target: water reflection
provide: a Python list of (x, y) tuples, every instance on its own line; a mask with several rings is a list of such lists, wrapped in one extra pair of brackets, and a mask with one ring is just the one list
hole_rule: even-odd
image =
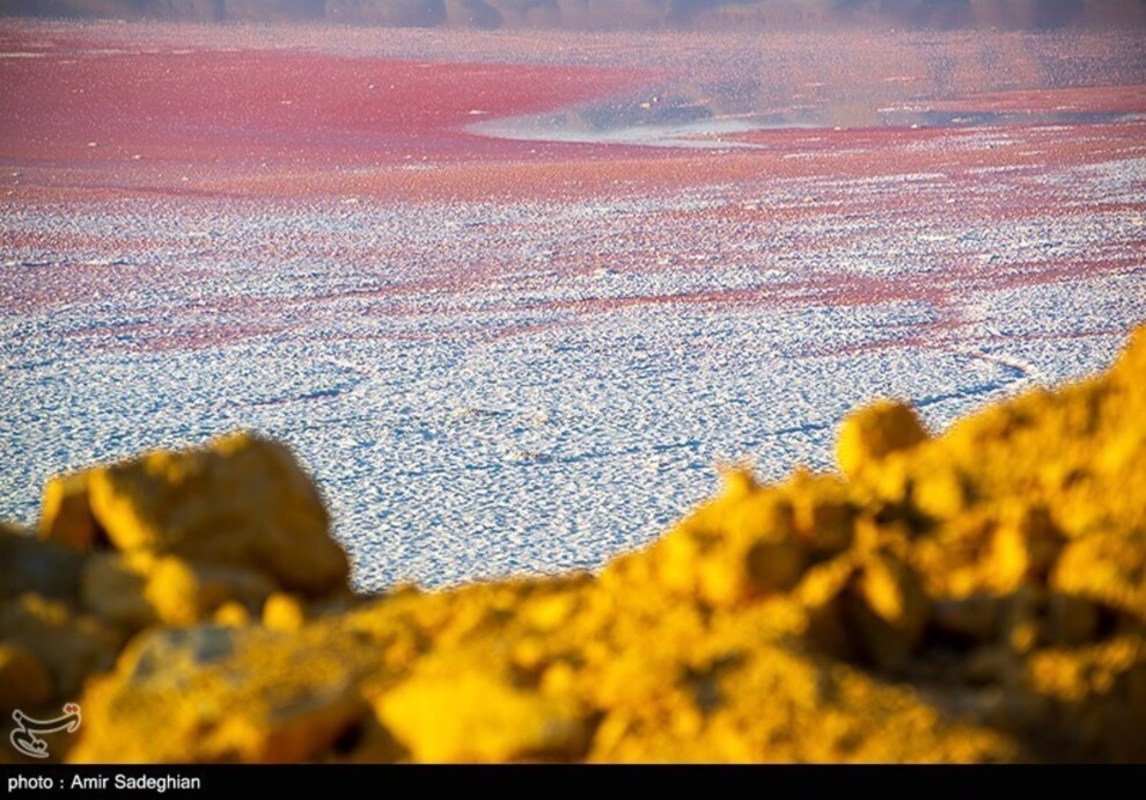
[(755, 148), (764, 146), (727, 137), (755, 131), (793, 129), (912, 127), (968, 128), (1011, 125), (1085, 124), (1110, 123), (1141, 119), (1146, 115), (1108, 112), (1036, 109), (1020, 111), (1003, 111), (967, 109), (939, 110), (917, 105), (883, 106), (861, 102), (832, 102), (791, 106), (783, 110), (728, 112), (685, 98), (654, 95), (649, 99), (627, 103), (603, 103), (565, 112), (483, 121), (469, 126), (468, 131), (479, 135), (519, 140), (710, 149)]

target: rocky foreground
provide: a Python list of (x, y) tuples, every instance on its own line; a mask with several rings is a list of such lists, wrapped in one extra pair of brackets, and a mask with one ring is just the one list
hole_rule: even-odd
[(54, 479), (45, 487), (39, 533), (0, 528), (0, 714), (58, 715), (61, 703), (79, 700), (84, 722), (77, 736), (53, 738), (53, 755), (72, 762), (843, 761), (919, 762), (1146, 761), (1146, 373), (1146, 326), (1105, 375), (1053, 392), (1035, 391), (961, 421), (940, 437), (929, 436), (910, 407), (885, 400), (852, 414), (839, 430), (839, 476), (797, 472), (780, 485), (760, 486), (744, 470), (729, 470), (721, 493), (643, 551), (618, 556), (598, 574), (506, 580), (429, 593), (408, 586), (377, 597), (352, 594), (347, 557), (332, 537), (321, 497), (285, 447), (246, 433), (232, 434), (191, 452), (160, 452)]

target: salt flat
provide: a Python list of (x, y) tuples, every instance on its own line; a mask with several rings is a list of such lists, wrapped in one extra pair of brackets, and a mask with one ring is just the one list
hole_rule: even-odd
[[(838, 95), (846, 54), (815, 64), (811, 39), (770, 40), (780, 77), (762, 74), (758, 40), (680, 38), (689, 71), (652, 57), (664, 38), (574, 37), (562, 51), (531, 45), (528, 34), (355, 34), (344, 37), (301, 27), (271, 43), (264, 28), (227, 33), (257, 76), (289, 57), (302, 73), (322, 63), (375, 84), (388, 74), (440, 82), (473, 81), (443, 120), (424, 113), (407, 131), (401, 109), (434, 99), (422, 89), (370, 116), (332, 102), (322, 137), (310, 135), (319, 117), (231, 120), (180, 112), (137, 135), (131, 102), (84, 132), (47, 101), (4, 127), (0, 219), (0, 453), (0, 518), (35, 523), (40, 487), (49, 475), (153, 447), (189, 444), (240, 426), (261, 430), (290, 444), (324, 491), (362, 590), (408, 581), (439, 586), (476, 578), (596, 567), (617, 552), (647, 543), (713, 489), (720, 463), (749, 459), (762, 477), (777, 478), (799, 465), (829, 470), (835, 428), (846, 411), (879, 395), (910, 399), (933, 428), (1019, 389), (1073, 380), (1110, 364), (1128, 329), (1146, 316), (1146, 62), (1141, 44), (1097, 36), (999, 37), (1010, 60), (984, 83), (977, 44), (955, 34), (892, 43), (917, 58), (903, 81), (904, 60), (880, 62), (876, 42), (856, 44), (863, 103), (844, 103)], [(171, 64), (175, 48), (213, 46), (203, 28), (40, 25), (6, 29), (1, 50), (47, 57), (0, 59), (0, 79), (11, 88), (45, 62), (88, 59), (83, 76)], [(798, 105), (791, 128), (698, 134), (700, 147), (608, 145), (610, 119), (640, 131), (639, 107), (652, 95), (698, 101), (712, 118)], [(576, 145), (490, 138), (469, 128), (485, 105), (510, 118), (542, 113), (588, 133)], [(991, 112), (1027, 107), (1031, 118), (910, 126), (881, 121), (872, 108), (974, 108), (973, 83), (991, 92)], [(479, 88), (531, 62), (552, 70), (596, 69), (600, 87), (563, 77), (526, 103), (480, 98)], [(1082, 115), (1069, 121), (1041, 116), (1064, 104)], [(936, 72), (943, 58), (968, 72)], [(737, 78), (714, 94), (719, 75)]]

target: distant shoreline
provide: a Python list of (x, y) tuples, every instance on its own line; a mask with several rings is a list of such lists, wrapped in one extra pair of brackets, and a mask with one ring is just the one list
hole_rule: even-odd
[(671, 3), (648, 0), (625, 0), (609, 3), (591, 3), (586, 0), (536, 0), (526, 3), (513, 0), (368, 0), (277, 0), (257, 3), (229, 0), (176, 4), (146, 0), (0, 0), (0, 15), (51, 18), (273, 23), (294, 22), (409, 28), (576, 30), (819, 30), (840, 27), (947, 29), (1051, 30), (1072, 27), (1097, 28), (1146, 28), (1146, 6), (1133, 0), (1102, 0), (1084, 3), (1078, 0), (1030, 0), (1021, 3), (1002, 0), (902, 0), (898, 2), (826, 0), (799, 3), (792, 0), (677, 0)]

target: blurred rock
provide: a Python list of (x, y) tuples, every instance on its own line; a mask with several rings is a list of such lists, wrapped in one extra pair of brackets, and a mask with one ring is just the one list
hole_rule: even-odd
[(144, 595), (150, 573), (157, 559), (150, 553), (141, 551), (133, 553), (98, 553), (89, 558), (84, 568), (81, 586), (81, 593), (84, 607), (105, 620), (134, 632), (158, 621), (156, 610)]
[(589, 740), (589, 727), (570, 702), (516, 689), (506, 677), (468, 666), (466, 661), (459, 659), (442, 664), (429, 659), (407, 680), (385, 693), (375, 704), (379, 719), (420, 763), (499, 762), (541, 757), (570, 760), (583, 756)]
[(1003, 602), (1000, 598), (990, 595), (974, 595), (964, 598), (949, 598), (934, 604), (932, 617), (935, 627), (944, 634), (960, 640), (974, 642), (991, 642), (998, 636), (1003, 612)]
[(84, 559), (82, 555), (54, 542), (44, 541), (15, 527), (0, 523), (0, 603), (29, 592), (73, 604), (77, 600), (80, 581), (80, 575)]
[[(156, 629), (134, 641), (122, 655), (112, 675), (93, 684), (83, 701), (84, 723), (79, 741), (68, 759), (75, 763), (235, 762), (256, 763), (293, 762), (317, 757), (370, 713), (356, 691), (354, 668), (362, 669), (363, 657), (354, 658), (346, 641), (337, 646), (331, 640), (285, 636), (256, 627), (238, 628), (206, 626), (195, 628)], [(101, 731), (119, 731), (115, 737), (101, 735)]]
[(909, 566), (889, 555), (880, 555), (865, 559), (853, 579), (846, 609), (848, 626), (854, 633), (866, 658), (885, 669), (900, 670), (905, 666), (918, 646), (930, 617), (930, 600), (924, 592), (918, 577)]
[(85, 551), (91, 549), (102, 538), (90, 507), (88, 473), (74, 473), (51, 478), (45, 485), (42, 498), (39, 532), (41, 538), (61, 543), (76, 550)]
[(839, 431), (837, 443), (837, 460), (841, 469), (849, 479), (856, 479), (866, 470), (875, 470), (890, 454), (908, 450), (927, 440), (928, 435), (917, 413), (905, 404), (893, 401), (880, 401), (851, 414), (845, 419)]
[(49, 674), (33, 653), (25, 647), (8, 643), (0, 643), (0, 714), (7, 718), (14, 709), (26, 711), (42, 706), (50, 701), (54, 694)]
[(314, 597), (347, 590), (349, 567), (344, 551), (330, 534), (328, 516), (317, 490), (284, 446), (243, 432), (218, 439), (205, 448), (180, 452), (156, 451), (131, 461), (93, 469), (88, 476), (92, 513), (114, 546), (124, 552), (139, 551), (177, 555), (191, 561), (241, 567), (263, 573), (287, 589)]
[(267, 599), (263, 607), (262, 618), (263, 624), (270, 629), (284, 631), (296, 631), (302, 628), (306, 621), (306, 611), (304, 605), (298, 597), (277, 591)]
[(93, 617), (76, 614), (65, 603), (29, 593), (0, 605), (0, 640), (26, 648), (47, 670), (60, 698), (71, 700), (77, 697), (87, 676), (111, 668), (123, 638)]
[(190, 625), (210, 619), (213, 614), (225, 605), (233, 603), (246, 610), (248, 614), (257, 616), (261, 611), (264, 602), (276, 588), (273, 582), (256, 572), (245, 568), (216, 564), (191, 562), (172, 556), (165, 556), (157, 561), (150, 573), (144, 595), (164, 625)]
[(1146, 534), (1131, 536), (1110, 533), (1094, 535), (1068, 543), (1056, 565), (1052, 578), (1052, 586), (1065, 595), (1083, 598), (1123, 611), (1146, 624)]

